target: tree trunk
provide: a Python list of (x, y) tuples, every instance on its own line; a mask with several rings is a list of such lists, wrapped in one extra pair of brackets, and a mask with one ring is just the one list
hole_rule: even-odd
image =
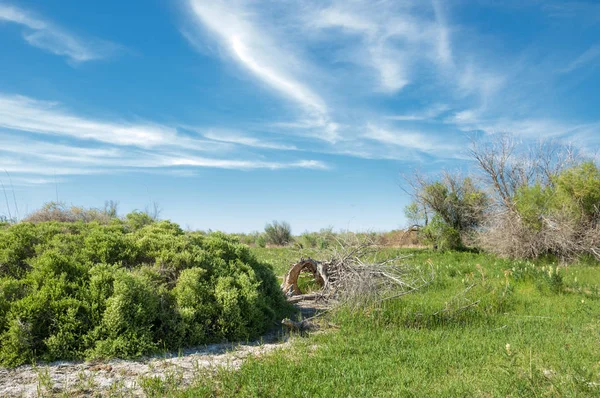
[(285, 276), (281, 287), (283, 292), (290, 297), (294, 295), (302, 295), (303, 293), (298, 286), (298, 279), (301, 272), (312, 272), (316, 282), (322, 287), (326, 285), (328, 278), (323, 265), (319, 262), (310, 258), (307, 259), (301, 259), (301, 261), (293, 265)]

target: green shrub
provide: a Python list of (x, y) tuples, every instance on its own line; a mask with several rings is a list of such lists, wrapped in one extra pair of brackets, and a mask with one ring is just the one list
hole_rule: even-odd
[(134, 230), (138, 230), (147, 225), (154, 223), (155, 221), (148, 213), (139, 211), (134, 211), (126, 215), (126, 220), (130, 228)]
[(276, 245), (286, 245), (292, 241), (291, 226), (286, 222), (282, 222), (274, 221), (265, 226), (265, 233), (267, 242)]
[(600, 170), (594, 162), (585, 162), (577, 166), (564, 170), (556, 179), (557, 191), (563, 201), (572, 200), (580, 211), (583, 218), (588, 220), (592, 219), (600, 214)]
[(549, 212), (555, 205), (555, 199), (554, 192), (548, 187), (543, 187), (539, 184), (530, 187), (528, 186), (520, 188), (515, 195), (515, 205), (518, 212), (526, 226), (536, 231), (540, 231), (543, 225), (542, 222), (543, 216), (547, 216)]
[(459, 232), (448, 224), (439, 216), (435, 215), (427, 226), (422, 229), (422, 233), (428, 243), (432, 244), (439, 250), (451, 250), (460, 249), (463, 247), (461, 237)]
[(141, 213), (134, 213), (122, 221), (117, 219), (106, 225), (95, 222), (17, 224), (0, 230), (0, 365), (14, 366), (39, 360), (79, 359), (103, 357), (135, 357), (163, 350), (172, 350), (217, 341), (257, 337), (273, 325), (290, 310), (280, 291), (273, 270), (268, 266), (260, 263), (239, 240), (220, 233), (205, 234), (182, 231), (178, 225), (167, 221), (151, 222)]
[(300, 237), (298, 243), (304, 248), (312, 248), (325, 249), (329, 247), (335, 240), (335, 236), (333, 232), (331, 227), (327, 228), (323, 228), (318, 232), (304, 232)]
[(234, 236), (238, 238), (241, 243), (249, 245), (255, 244), (257, 240), (261, 234), (257, 231), (253, 231), (253, 232), (246, 234), (245, 233), (235, 234)]
[(108, 224), (113, 219), (117, 217), (116, 211), (116, 207), (106, 207), (103, 209), (86, 208), (75, 206), (68, 207), (64, 202), (48, 202), (38, 210), (33, 212), (23, 219), (24, 222), (38, 223), (55, 221), (56, 222), (74, 222), (78, 221), (85, 222), (90, 222), (94, 221), (103, 224)]
[(266, 247), (266, 239), (264, 235), (262, 234), (261, 234), (255, 238), (255, 244), (257, 247), (264, 248)]

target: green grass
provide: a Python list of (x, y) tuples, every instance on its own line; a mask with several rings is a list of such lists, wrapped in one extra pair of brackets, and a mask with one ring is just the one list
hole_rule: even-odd
[(293, 246), (291, 247), (282, 247), (268, 248), (252, 247), (251, 251), (257, 258), (261, 262), (271, 265), (277, 275), (281, 277), (288, 271), (290, 266), (298, 262), (301, 257), (307, 258), (308, 257), (318, 258), (319, 252), (317, 249), (301, 249)]
[[(549, 396), (600, 396), (600, 361), (598, 346), (600, 339), (600, 265), (588, 262), (557, 268), (549, 261), (535, 263), (503, 260), (489, 255), (460, 252), (439, 253), (427, 250), (386, 249), (379, 255), (413, 254), (406, 262), (425, 269), (433, 264), (436, 275), (435, 282), (417, 293), (357, 312), (342, 309), (330, 317), (339, 328), (295, 339), (290, 349), (278, 351), (261, 358), (247, 360), (239, 371), (221, 371), (215, 376), (198, 380), (197, 386), (172, 395), (191, 396), (323, 397), (420, 396), (544, 397)], [(290, 249), (256, 249), (252, 251), (262, 260), (270, 262), (281, 275), (299, 256)]]

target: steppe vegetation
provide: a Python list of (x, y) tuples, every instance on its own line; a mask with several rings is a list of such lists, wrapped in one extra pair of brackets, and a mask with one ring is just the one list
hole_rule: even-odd
[(37, 222), (23, 222), (0, 229), (0, 363), (5, 366), (62, 359), (127, 358), (167, 351), (214, 342), (256, 338), (276, 324), (290, 310), (281, 294), (273, 271), (254, 257), (247, 246), (219, 232), (208, 234), (185, 232), (177, 225), (168, 221), (154, 221), (146, 213), (134, 212), (121, 219), (86, 210), (96, 218), (92, 221), (48, 222), (41, 214), (68, 216), (73, 210), (51, 205), (30, 217)]
[(425, 240), (439, 248), (458, 249), (469, 247), (477, 247), (499, 255), (516, 259), (533, 259), (548, 255), (568, 262), (587, 255), (600, 261), (600, 170), (595, 161), (572, 147), (550, 142), (543, 142), (535, 146), (521, 146), (510, 135), (500, 135), (491, 141), (481, 142), (474, 140), (471, 147), (471, 157), (480, 172), (464, 177), (456, 173), (444, 172), (441, 177), (427, 178), (418, 173), (408, 178), (411, 188), (409, 192), (415, 201), (406, 208), (406, 215), (421, 231)]
[[(413, 201), (406, 209), (409, 229), (382, 233), (335, 232), (330, 228), (294, 235), (288, 222), (273, 221), (261, 232), (228, 235), (217, 232), (186, 232), (171, 222), (158, 220), (157, 213), (135, 212), (118, 218), (114, 202), (101, 209), (85, 209), (52, 203), (18, 223), (7, 220), (0, 228), (0, 362), (5, 366), (59, 359), (128, 358), (219, 341), (243, 341), (257, 337), (280, 322), (291, 310), (278, 286), (291, 265), (306, 257), (322, 260), (349, 240), (371, 242), (378, 250), (359, 261), (381, 264), (400, 257), (407, 269), (433, 275), (427, 282), (395, 299), (375, 300), (365, 291), (363, 305), (338, 305), (314, 319), (321, 330), (293, 337), (287, 347), (255, 358), (250, 355), (239, 368), (199, 371), (191, 386), (179, 383), (176, 375), (139, 380), (146, 396), (448, 396), (600, 396), (600, 365), (597, 346), (600, 336), (600, 170), (595, 162), (566, 147), (546, 143), (534, 148), (521, 148), (506, 135), (490, 143), (474, 142), (471, 153), (481, 172), (470, 175), (445, 172), (438, 176), (407, 176)], [(320, 288), (309, 274), (297, 283), (305, 294)]]
[[(296, 338), (289, 349), (275, 352), (259, 359), (250, 359), (237, 371), (224, 370), (209, 378), (198, 379), (196, 388), (180, 390), (171, 386), (172, 396), (321, 396), (325, 397), (400, 396), (531, 396), (597, 396), (600, 392), (600, 367), (597, 344), (600, 334), (600, 268), (596, 262), (578, 262), (567, 267), (550, 260), (518, 260), (502, 259), (490, 254), (467, 252), (384, 248), (381, 256), (411, 255), (405, 262), (416, 267), (428, 268), (433, 263), (436, 281), (414, 294), (357, 310), (342, 309), (328, 316), (328, 321), (338, 327), (317, 332), (306, 338)], [(293, 248), (253, 248), (257, 256), (282, 271), (299, 256)]]

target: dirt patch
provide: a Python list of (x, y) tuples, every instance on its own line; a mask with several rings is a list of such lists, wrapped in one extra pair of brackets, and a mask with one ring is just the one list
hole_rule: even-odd
[(257, 357), (285, 347), (289, 344), (287, 337), (280, 336), (269, 336), (261, 341), (244, 344), (215, 344), (166, 356), (148, 358), (136, 361), (114, 360), (103, 362), (60, 362), (36, 366), (23, 366), (13, 369), (0, 368), (0, 397), (31, 397), (56, 395), (77, 396), (109, 396), (113, 395), (144, 396), (142, 385), (149, 378), (158, 378), (175, 383), (179, 388), (191, 385), (196, 377), (221, 368), (238, 369), (244, 360), (252, 356)]

